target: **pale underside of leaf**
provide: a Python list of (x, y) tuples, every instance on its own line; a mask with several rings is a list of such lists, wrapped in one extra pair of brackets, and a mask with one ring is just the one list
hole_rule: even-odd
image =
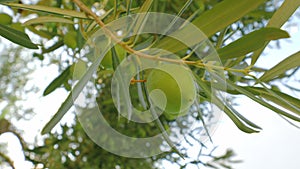
[[(204, 33), (208, 37), (212, 36), (219, 31), (225, 28), (229, 25), (235, 22), (249, 12), (257, 8), (261, 4), (267, 0), (255, 0), (257, 1), (249, 0), (238, 1), (234, 0), (224, 0), (211, 9), (205, 12), (194, 20), (192, 23)], [(168, 50), (172, 52), (176, 52), (186, 48), (183, 44), (171, 38), (166, 37), (159, 42), (154, 46)], [(176, 38), (176, 34), (181, 34), (186, 35), (182, 38), (189, 39), (194, 39), (194, 34), (188, 29), (183, 29), (173, 33)], [(196, 39), (195, 44), (199, 43), (205, 39)]]
[[(294, 13), (298, 8), (300, 4), (300, 0), (285, 0), (281, 6), (274, 14), (270, 20), (267, 25), (267, 27), (272, 27), (281, 28), (288, 20)], [(251, 66), (252, 65), (254, 65), (262, 53), (269, 42), (266, 42), (263, 47), (262, 47), (254, 52), (252, 56)]]
[[(244, 95), (248, 97), (254, 101), (265, 107), (266, 107), (275, 112), (279, 114), (289, 118), (295, 121), (296, 121), (300, 122), (299, 112), (295, 112), (294, 111), (295, 115), (282, 110), (274, 106), (260, 98), (253, 94), (252, 91), (246, 88), (244, 88), (240, 86), (238, 86), (229, 81), (227, 81), (227, 83), (229, 87), (234, 89)], [(267, 95), (270, 96), (270, 94)]]
[(260, 29), (252, 32), (229, 44), (222, 48), (218, 50), (219, 57), (223, 60), (234, 58), (241, 56), (243, 56), (253, 51), (258, 49), (264, 45), (267, 41), (280, 39), (283, 38), (289, 38), (289, 34), (285, 31), (282, 30), (278, 28), (262, 28)]
[(79, 18), (84, 19), (88, 19), (88, 17), (85, 13), (72, 10), (56, 8), (57, 7), (53, 7), (38, 5), (31, 5), (23, 4), (11, 3), (7, 3), (6, 5), (17, 8), (25, 9), (30, 10), (44, 12), (52, 14), (62, 15), (65, 16)]
[(47, 23), (51, 22), (58, 23), (62, 23), (73, 24), (75, 23), (71, 20), (59, 17), (51, 16), (43, 16), (35, 18), (29, 20), (24, 23), (24, 25), (27, 25), (25, 26), (30, 25), (36, 24)]
[(280, 75), (291, 69), (295, 68), (300, 66), (300, 51), (298, 51), (282, 61), (273, 67), (269, 70), (264, 73), (259, 79), (259, 80), (263, 82), (267, 82)]

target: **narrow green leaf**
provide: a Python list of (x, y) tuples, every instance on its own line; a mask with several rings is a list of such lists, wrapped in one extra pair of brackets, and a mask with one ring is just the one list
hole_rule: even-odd
[(112, 65), (114, 70), (116, 70), (118, 66), (120, 63), (119, 57), (116, 51), (114, 45), (111, 49), (112, 59)]
[[(89, 25), (88, 25), (86, 29), (87, 35), (91, 35), (96, 32), (96, 31), (101, 28), (99, 28), (93, 29), (96, 27), (97, 23), (96, 21), (92, 20)], [(106, 13), (105, 13), (98, 18), (101, 20), (102, 20), (108, 16), (113, 12), (113, 8), (110, 8), (112, 9), (106, 11)]]
[(300, 115), (300, 100), (298, 99), (281, 92), (272, 90), (270, 91), (264, 88), (256, 87), (242, 87), (252, 93), (268, 100), (286, 109), (291, 111), (296, 114)]
[(127, 5), (126, 14), (129, 15), (130, 14), (130, 10), (132, 7), (132, 0), (127, 0), (126, 3), (127, 4), (126, 7)]
[(164, 31), (157, 40), (158, 41), (167, 34), (167, 32), (171, 30), (171, 29), (181, 16), (190, 5), (191, 4), (193, 0), (187, 0), (185, 4), (184, 5), (177, 14), (176, 16)]
[[(209, 37), (220, 31), (235, 22), (241, 18), (246, 14), (251, 11), (257, 8), (261, 4), (267, 0), (243, 0), (239, 1), (235, 0), (224, 0), (216, 5), (211, 9), (205, 12), (193, 21), (192, 23), (197, 27), (208, 37)], [(157, 48), (162, 48), (174, 52), (179, 51), (185, 48), (183, 44), (171, 38), (167, 37), (156, 44)], [(188, 39), (194, 39), (194, 35), (189, 29), (183, 29), (172, 34), (172, 36)], [(205, 39), (197, 39), (197, 42), (193, 42), (196, 44), (200, 42)], [(183, 36), (177, 36), (179, 35), (185, 35)]]
[(5, 25), (0, 24), (0, 35), (5, 38), (17, 44), (25, 47), (31, 49), (38, 49), (38, 46), (36, 44), (32, 43), (28, 35), (20, 31), (14, 29)]
[(118, 9), (117, 11), (118, 5), (118, 0), (114, 0), (114, 8), (113, 6), (114, 10), (114, 18), (118, 17), (117, 16)]
[(153, 42), (155, 38), (153, 37), (155, 36), (152, 36), (150, 37), (146, 40), (142, 42), (139, 43), (132, 48), (135, 50), (141, 50), (146, 48), (150, 46)]
[(234, 84), (230, 81), (227, 81), (229, 88), (232, 88), (236, 90), (242, 94), (248, 97), (254, 101), (265, 107), (266, 107), (275, 112), (279, 114), (289, 118), (295, 121), (296, 121), (300, 122), (300, 117), (298, 116), (293, 115), (282, 110), (276, 107), (275, 107), (267, 102), (260, 98), (256, 97), (256, 95), (252, 94), (252, 92), (242, 87), (238, 86)]
[(209, 84), (202, 82), (200, 78), (195, 74), (194, 75), (195, 79), (196, 77), (197, 83), (205, 93), (208, 96), (207, 101), (212, 102), (221, 110), (223, 110), (225, 113), (234, 123), (241, 131), (248, 133), (253, 133), (258, 132), (258, 131), (251, 128), (244, 124), (241, 120), (242, 120), (247, 124), (255, 128), (260, 129), (260, 127), (251, 122), (238, 113), (237, 112), (233, 112), (228, 105), (215, 96), (214, 98), (211, 98), (212, 94), (211, 92), (211, 88), (210, 84)]
[(29, 20), (24, 23), (25, 26), (30, 25), (44, 23), (54, 22), (55, 23), (62, 23), (73, 24), (75, 23), (71, 20), (60, 17), (48, 16), (42, 16), (40, 17), (34, 18)]
[(216, 6), (199, 17), (192, 22), (195, 25), (199, 28), (209, 37), (216, 33), (216, 32), (220, 31), (241, 18), (247, 14), (249, 12), (255, 9), (261, 4), (267, 0), (255, 0), (257, 1), (249, 0), (238, 1), (236, 0), (225, 0), (220, 3), (216, 5)]
[[(149, 109), (148, 108), (147, 102), (145, 101), (144, 94), (144, 90), (146, 89), (145, 84), (146, 83), (136, 83), (137, 87), (138, 97), (140, 103), (144, 109), (145, 110)], [(133, 62), (135, 63), (136, 73), (136, 80), (142, 80), (144, 77), (144, 73), (145, 72), (141, 71), (140, 65), (136, 62), (138, 62), (134, 56)], [(140, 75), (141, 74), (143, 75)]]
[[(248, 91), (249, 94), (250, 92), (252, 96), (250, 97), (260, 97), (272, 102), (283, 108), (287, 109), (296, 114), (300, 115), (300, 101), (299, 99), (286, 94), (279, 91), (260, 87), (246, 86), (245, 87), (241, 86), (235, 86), (247, 91)], [(226, 92), (235, 95), (244, 94), (234, 88), (233, 88), (229, 86), (230, 89), (227, 89)]]
[[(284, 23), (288, 21), (288, 20), (298, 8), (300, 4), (300, 0), (285, 0), (281, 6), (275, 13), (270, 20), (267, 25), (267, 27), (272, 27), (281, 28), (284, 24)], [(261, 49), (256, 50), (252, 56), (251, 66), (252, 65), (254, 65), (262, 53), (269, 42), (266, 42), (263, 47), (259, 48)]]
[(50, 132), (54, 127), (62, 118), (68, 110), (72, 107), (73, 103), (72, 90), (70, 93), (64, 102), (63, 102), (58, 111), (44, 127), (41, 132), (42, 136), (43, 135)]
[[(278, 91), (270, 92), (263, 88), (251, 87), (245, 87), (239, 86), (235, 84), (229, 80), (226, 80), (227, 86), (228, 87), (226, 91), (227, 92), (231, 94), (241, 94), (246, 96), (263, 106), (279, 114), (295, 121), (300, 122), (300, 113), (298, 109), (299, 107), (299, 100)], [(270, 100), (270, 97), (272, 97), (271, 101), (272, 101), (277, 104), (292, 111), (295, 115), (282, 110), (274, 106), (267, 102), (262, 99), (263, 98)], [(217, 81), (219, 82), (224, 81), (222, 78), (212, 74)], [(276, 99), (277, 97), (277, 101), (274, 101)], [(287, 100), (282, 100), (282, 99), (286, 99)], [(221, 89), (219, 90), (223, 90), (225, 89)], [(282, 102), (284, 103), (280, 103), (280, 101)]]
[[(136, 17), (134, 22), (133, 22), (131, 26), (133, 27), (133, 33), (134, 35), (138, 34), (137, 32), (143, 28), (144, 22), (145, 21), (147, 16), (148, 16), (147, 13), (149, 10), (152, 4), (153, 0), (146, 0), (141, 7), (139, 11), (139, 13), (144, 13), (144, 15), (138, 15), (138, 17)], [(130, 28), (129, 30), (131, 30)]]
[(143, 4), (139, 11), (139, 13), (143, 13), (148, 12), (153, 2), (153, 0), (146, 0)]
[(228, 59), (237, 57), (245, 55), (264, 46), (265, 42), (272, 40), (275, 40), (283, 38), (287, 38), (290, 36), (287, 32), (277, 28), (262, 28), (260, 29), (252, 32), (244, 36), (237, 40), (222, 48), (218, 50), (219, 56), (222, 59)]
[(234, 114), (248, 125), (251, 127), (258, 129), (260, 129), (261, 131), (262, 128), (249, 120), (246, 118), (235, 109), (230, 104), (226, 103), (226, 105)]
[(64, 44), (63, 40), (61, 40), (57, 42), (48, 48), (44, 49), (42, 49), (42, 52), (43, 54), (52, 52), (59, 48), (63, 46)]
[(70, 73), (71, 66), (69, 66), (47, 86), (43, 93), (43, 96), (45, 96), (49, 94), (55, 90), (60, 87), (67, 81), (68, 81), (69, 77), (68, 79), (69, 76), (70, 78), (71, 72)]
[(18, 0), (0, 0), (0, 3), (15, 2)]
[(52, 14), (61, 15), (71, 17), (86, 19), (88, 19), (87, 15), (86, 14), (82, 12), (78, 12), (74, 10), (63, 9), (59, 8), (52, 7), (39, 5), (29, 5), (23, 4), (11, 3), (7, 3), (6, 5), (17, 8), (20, 8), (30, 10), (44, 12)]
[[(139, 36), (139, 33), (138, 32), (143, 29), (145, 20), (147, 20), (148, 15), (147, 14), (147, 13), (149, 10), (153, 2), (153, 0), (146, 0), (141, 7), (139, 11), (139, 13), (143, 13), (143, 16), (142, 14), (137, 16), (133, 22), (132, 21), (131, 28), (133, 28), (133, 30), (132, 34), (137, 36), (134, 37), (134, 45), (137, 41)], [(131, 30), (130, 28), (129, 30)]]
[(196, 106), (198, 114), (198, 115), (203, 126), (206, 133), (209, 138), (210, 142), (213, 142), (210, 134), (206, 124), (204, 120), (202, 111), (198, 105), (200, 105), (200, 104), (196, 98), (195, 104), (198, 106)]
[(286, 71), (300, 66), (300, 51), (298, 51), (282, 61), (272, 68), (264, 73), (259, 79), (259, 80), (263, 82), (267, 82), (280, 75), (286, 72)]
[(221, 109), (226, 113), (226, 114), (234, 123), (240, 130), (246, 133), (254, 133), (258, 132), (258, 131), (251, 128), (247, 126), (241, 121), (240, 120), (231, 110), (227, 105), (224, 105), (222, 101), (218, 99), (214, 99), (214, 103)]
[(147, 102), (150, 107), (149, 108), (150, 112), (153, 117), (154, 120), (155, 118), (155, 122), (158, 127), (161, 131), (161, 133), (163, 137), (167, 143), (180, 157), (184, 159), (184, 157), (176, 147), (172, 141), (167, 133), (167, 132), (164, 127), (160, 120), (154, 107), (155, 106), (151, 106), (151, 100), (149, 96), (149, 93), (145, 87), (145, 91), (146, 95), (145, 95)]
[(167, 132), (163, 126), (163, 125), (157, 116), (157, 115), (153, 107), (154, 106), (150, 106), (150, 111), (153, 116), (158, 127), (161, 131), (163, 137), (167, 143), (180, 157), (184, 159), (184, 157), (182, 153), (180, 153), (180, 152), (176, 147), (168, 135)]
[(74, 87), (66, 99), (62, 104), (55, 115), (52, 118), (44, 127), (41, 133), (41, 134), (45, 134), (50, 132), (53, 128), (61, 119), (68, 111), (72, 106), (73, 104), (73, 100), (77, 98), (85, 86), (92, 76), (95, 71), (97, 70), (100, 63), (105, 54), (108, 52), (109, 48), (107, 48), (101, 53), (100, 57), (99, 54), (96, 54), (96, 56), (99, 56), (93, 63), (86, 72), (83, 76)]
[(26, 28), (30, 30), (32, 32), (43, 38), (45, 38), (49, 40), (53, 38), (55, 35), (53, 33), (47, 32), (43, 30), (37, 30), (35, 27), (31, 26), (26, 26)]

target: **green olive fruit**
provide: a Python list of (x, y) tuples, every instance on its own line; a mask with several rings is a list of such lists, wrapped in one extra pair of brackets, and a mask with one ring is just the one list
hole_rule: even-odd
[(166, 116), (172, 118), (183, 115), (187, 113), (190, 107), (194, 102), (196, 98), (196, 89), (194, 81), (192, 75), (191, 71), (186, 67), (182, 65), (172, 64), (162, 64), (157, 67), (150, 72), (147, 79), (146, 86), (149, 93), (150, 98), (153, 104), (157, 107), (163, 110)]
[(25, 28), (23, 27), (21, 23), (13, 23), (10, 25), (11, 27), (12, 28), (19, 31), (24, 32), (25, 32)]
[(177, 113), (169, 113), (165, 112), (164, 115), (166, 118), (166, 119), (172, 121), (170, 120), (175, 120), (177, 117), (186, 115), (187, 113), (188, 115), (189, 110), (187, 110)]
[(77, 47), (77, 32), (73, 31), (69, 31), (71, 32), (66, 33), (63, 40), (64, 42), (69, 48), (74, 49)]
[(76, 62), (76, 63), (72, 65), (71, 70), (73, 73), (73, 78), (74, 80), (78, 80), (82, 78), (85, 73), (87, 69), (87, 65), (86, 62), (85, 62), (82, 60), (78, 60), (78, 62)]
[[(109, 50), (102, 60), (101, 63), (102, 66), (107, 69), (112, 69), (113, 65), (112, 67), (112, 55), (111, 50)], [(125, 58), (126, 54), (126, 50), (119, 45), (115, 45), (114, 47), (115, 49), (120, 62)]]
[(12, 22), (12, 17), (9, 15), (5, 13), (0, 13), (0, 24), (6, 25), (10, 25)]

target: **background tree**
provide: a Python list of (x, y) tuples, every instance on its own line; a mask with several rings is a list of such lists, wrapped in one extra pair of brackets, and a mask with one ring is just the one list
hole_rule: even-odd
[[(36, 92), (37, 88), (28, 84), (29, 76), (35, 68), (28, 66), (29, 63), (33, 62), (32, 56), (27, 54), (20, 47), (7, 44), (6, 45), (7, 41), (1, 39), (1, 50), (0, 75), (1, 79), (0, 92), (0, 105), (1, 109), (0, 120), (0, 135), (7, 133), (11, 133), (19, 140), (22, 147), (26, 147), (27, 145), (22, 137), (20, 130), (15, 127), (13, 123), (21, 119), (25, 119), (29, 120), (34, 114), (31, 107), (32, 106), (24, 105), (24, 101), (27, 100), (27, 94), (32, 91), (32, 92)], [(13, 167), (13, 162), (6, 154), (6, 146), (1, 144), (0, 149), (0, 158), (1, 164), (8, 164)], [(14, 25), (18, 25), (16, 22)]]
[[(19, 21), (23, 25), (18, 28), (14, 27), (12, 22), (0, 23), (0, 35), (17, 44), (32, 49), (36, 49), (32, 56), (43, 61), (58, 65), (62, 73), (45, 89), (44, 95), (48, 95), (60, 86), (71, 92), (74, 79), (74, 72), (80, 67), (83, 73), (75, 72), (76, 75), (86, 76), (87, 62), (92, 63), (94, 58), (81, 58), (80, 54), (87, 40), (102, 26), (92, 14), (100, 15), (101, 22), (107, 24), (123, 16), (127, 16), (140, 12), (163, 12), (179, 16), (191, 22), (205, 33), (216, 49), (221, 60), (220, 63), (204, 63), (193, 52), (188, 56), (189, 49), (174, 39), (151, 34), (125, 39), (126, 43), (117, 44), (104, 58), (97, 71), (97, 81), (95, 85), (99, 93), (97, 99), (104, 116), (111, 126), (120, 132), (137, 138), (152, 136), (171, 126), (181, 130), (181, 123), (169, 118), (165, 112), (159, 119), (165, 127), (161, 129), (156, 123), (142, 124), (129, 122), (124, 118), (119, 118), (118, 113), (111, 100), (110, 91), (111, 76), (118, 62), (129, 55), (130, 50), (141, 44), (152, 45), (177, 54), (181, 57), (182, 62), (191, 61), (189, 67), (195, 75), (197, 85), (201, 90), (197, 93), (199, 104), (193, 106), (199, 107), (197, 113), (192, 113), (188, 116), (200, 122), (212, 116), (206, 105), (211, 103), (223, 110), (241, 131), (248, 133), (260, 132), (261, 128), (243, 116), (231, 106), (230, 102), (223, 102), (222, 98), (218, 97), (213, 101), (210, 96), (214, 95), (210, 85), (218, 86), (210, 82), (212, 72), (221, 70), (224, 74), (224, 78), (216, 78), (217, 82), (229, 87), (216, 89), (231, 95), (244, 95), (275, 112), (284, 118), (299, 123), (299, 99), (284, 93), (274, 85), (273, 81), (290, 77), (297, 72), (299, 65), (299, 53), (290, 56), (281, 63), (269, 70), (256, 67), (255, 63), (268, 43), (270, 41), (289, 37), (288, 33), (280, 29), (299, 6), (300, 0), (291, 1), (287, 0), (277, 9), (274, 1), (258, 0), (254, 2), (250, 0), (240, 1), (233, 0), (215, 1), (164, 1), (160, 0), (130, 1), (82, 1), (88, 8), (76, 1), (55, 0), (51, 1), (42, 0), (34, 4), (24, 4), (20, 1), (17, 3), (10, 0), (0, 1), (10, 7), (18, 17)], [(160, 163), (165, 160), (175, 163), (184, 168), (188, 165), (203, 165), (211, 167), (219, 167), (230, 168), (227, 163), (233, 155), (232, 151), (228, 151), (224, 156), (216, 157), (209, 153), (200, 154), (198, 158), (187, 163), (183, 163), (179, 155), (189, 158), (185, 151), (186, 147), (176, 145), (177, 149), (146, 159), (130, 159), (114, 155), (100, 148), (87, 137), (76, 119), (71, 127), (63, 125), (61, 133), (49, 133), (70, 107), (68, 98), (57, 113), (44, 128), (43, 135), (48, 133), (44, 146), (36, 146), (30, 149), (24, 149), (27, 159), (35, 164), (42, 164), (46, 168), (136, 168), (140, 167), (161, 168)], [(140, 93), (138, 85), (132, 85), (131, 91), (131, 100), (136, 107), (143, 109), (143, 105), (138, 97)], [(36, 36), (34, 44), (24, 32), (25, 28), (27, 33)], [(202, 145), (202, 143), (191, 135), (192, 140)], [(209, 125), (209, 121), (201, 127), (202, 131)], [(210, 160), (202, 160), (202, 156), (209, 156)], [(148, 72), (144, 72), (140, 76), (148, 77)], [(190, 34), (183, 29), (182, 33)], [(136, 80), (142, 80), (137, 75)], [(95, 121), (91, 124), (97, 125)], [(293, 70), (291, 74), (289, 70)]]

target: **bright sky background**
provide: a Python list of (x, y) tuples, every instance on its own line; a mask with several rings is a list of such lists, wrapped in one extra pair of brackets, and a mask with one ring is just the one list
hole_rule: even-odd
[[(259, 134), (246, 134), (238, 130), (230, 120), (226, 116), (217, 130), (213, 137), (216, 145), (220, 145), (220, 149), (225, 149), (231, 146), (237, 154), (237, 159), (241, 159), (245, 161), (235, 168), (242, 169), (299, 169), (300, 167), (299, 155), (300, 151), (300, 130), (289, 124), (273, 112), (266, 108), (265, 108), (245, 97), (241, 97), (237, 100), (240, 105), (235, 108), (264, 129)], [(288, 40), (280, 40), (281, 49), (274, 48), (265, 50), (266, 55), (259, 60), (257, 66), (271, 68), (286, 57), (300, 50), (300, 38), (299, 25), (294, 25), (293, 27), (287, 28), (292, 38)], [(294, 92), (294, 97), (300, 98), (300, 92), (296, 96)], [(299, 19), (295, 19), (299, 24)], [(300, 85), (294, 86), (299, 88)]]
[[(281, 118), (271, 111), (263, 107), (244, 97), (237, 99), (239, 106), (235, 107), (244, 115), (262, 127), (264, 130), (257, 134), (246, 134), (242, 132), (224, 115), (220, 124), (213, 136), (214, 145), (219, 145), (218, 152), (222, 152), (231, 147), (237, 154), (236, 159), (243, 160), (244, 162), (233, 167), (240, 169), (299, 169), (300, 165), (299, 155), (300, 153), (300, 130), (290, 125)], [(42, 90), (58, 75), (56, 66), (39, 68), (33, 75), (33, 83), (38, 82), (38, 86), (42, 88), (40, 93), (30, 96), (30, 105), (34, 105), (36, 115), (32, 120), (16, 124), (25, 132), (25, 139), (35, 143), (35, 138), (39, 133), (41, 129), (44, 125), (56, 111), (68, 94), (62, 89), (56, 91), (46, 97), (42, 97)], [(281, 40), (281, 49), (274, 48), (266, 50), (266, 55), (257, 62), (262, 63), (256, 66), (266, 67), (270, 68), (278, 63), (286, 57), (300, 50), (300, 38), (299, 25), (295, 25), (287, 29), (290, 33), (292, 38), (288, 40)], [(22, 155), (21, 148), (15, 137), (10, 134), (4, 134), (0, 136), (0, 141), (8, 143), (9, 156), (15, 161), (16, 169), (26, 169), (32, 167), (29, 163), (24, 161), (24, 157)], [(65, 121), (73, 116), (69, 113), (64, 119)], [(299, 19), (292, 20), (299, 23)], [(300, 98), (299, 94), (294, 97)]]

